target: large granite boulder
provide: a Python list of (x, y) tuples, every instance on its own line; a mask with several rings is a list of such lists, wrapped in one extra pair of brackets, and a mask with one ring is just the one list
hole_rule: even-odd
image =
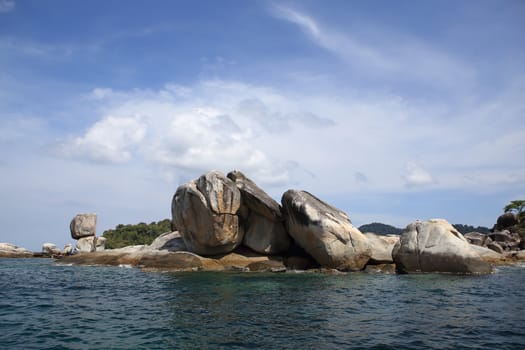
[(87, 252), (92, 252), (96, 251), (96, 244), (97, 238), (94, 236), (91, 236), (87, 237), (83, 237), (77, 240), (75, 247), (75, 251), (84, 253)]
[(384, 236), (373, 233), (368, 232), (363, 234), (368, 239), (371, 255), (368, 264), (393, 264), (392, 253), (393, 248), (400, 238), (399, 236)]
[(433, 219), (425, 222), (417, 221), (409, 224), (401, 236), (400, 241), (394, 248), (392, 254), (397, 270), (404, 273), (421, 272), (473, 273), (490, 273), (492, 270), (491, 265), (482, 259), (471, 246), (463, 235), (456, 230), (451, 224), (444, 220), (440, 219)]
[(95, 236), (96, 234), (97, 215), (93, 213), (86, 214), (79, 214), (74, 217), (70, 223), (70, 227), (71, 237), (76, 240), (84, 237)]
[(371, 255), (367, 239), (352, 223), (348, 216), (337, 208), (333, 207), (305, 191), (289, 190), (282, 195), (282, 204), (286, 227), (288, 232), (299, 245), (318, 262), (321, 266), (341, 270), (360, 270), (364, 268)]
[(172, 215), (173, 225), (180, 233), (188, 250), (201, 255), (211, 255), (224, 254), (232, 251), (241, 244), (244, 237), (244, 231), (237, 214), (241, 204), (241, 194), (234, 182), (216, 170), (201, 176), (198, 180), (179, 186), (172, 200)]
[(278, 254), (287, 250), (290, 246), (291, 240), (286, 231), (280, 205), (261, 189), (250, 179), (245, 176), (242, 172), (236, 170), (228, 173), (227, 177), (234, 181), (241, 194), (242, 199), (239, 214), (244, 227), (244, 237), (243, 244), (256, 252), (263, 254)]
[(105, 250), (106, 238), (102, 236), (98, 237), (96, 237), (95, 244), (95, 251), (103, 251)]
[(521, 239), (520, 235), (516, 232), (512, 232), (508, 230), (503, 230), (501, 231), (491, 232), (488, 236), (491, 240), (501, 246), (503, 250), (519, 250), (520, 248)]

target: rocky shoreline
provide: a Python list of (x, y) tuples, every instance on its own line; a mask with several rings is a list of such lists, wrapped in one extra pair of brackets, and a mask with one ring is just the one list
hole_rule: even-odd
[[(525, 259), (525, 250), (521, 250), (520, 237), (508, 230), (516, 223), (509, 213), (499, 218), (491, 235), (484, 237), (477, 234), (462, 235), (447, 220), (435, 219), (410, 223), (401, 235), (386, 236), (360, 232), (352, 223), (347, 214), (305, 191), (289, 190), (284, 193), (279, 204), (242, 173), (234, 170), (226, 176), (216, 170), (178, 187), (172, 199), (172, 231), (161, 235), (151, 245), (131, 246), (119, 249), (104, 249), (104, 237), (96, 237), (96, 214), (80, 214), (73, 218), (70, 228), (72, 238), (77, 240), (75, 248), (66, 246), (62, 251), (45, 244), (41, 256), (56, 258), (59, 264), (129, 266), (158, 271), (231, 271), (274, 272), (303, 271), (339, 273), (362, 271), (373, 273), (413, 273), (436, 272), (467, 274), (484, 274), (492, 272), (494, 265), (509, 264)], [(36, 254), (9, 244), (0, 244), (0, 257), (34, 257)]]

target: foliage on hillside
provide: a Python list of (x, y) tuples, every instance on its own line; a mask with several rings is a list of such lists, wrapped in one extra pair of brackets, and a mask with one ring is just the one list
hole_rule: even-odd
[(477, 232), (486, 234), (490, 233), (490, 229), (487, 227), (481, 226), (475, 227), (470, 225), (458, 224), (453, 224), (453, 225), (460, 233), (464, 234), (472, 232)]
[(171, 231), (171, 222), (168, 218), (164, 220), (147, 224), (142, 222), (134, 225), (129, 224), (125, 225), (121, 224), (117, 225), (114, 229), (104, 231), (103, 235), (106, 239), (106, 248), (111, 249), (119, 248), (132, 245), (141, 245), (150, 244), (157, 237), (163, 233)]
[(379, 235), (396, 234), (401, 234), (403, 231), (403, 229), (394, 227), (394, 226), (389, 225), (381, 223), (374, 222), (374, 223), (363, 225), (358, 228), (361, 232), (365, 233), (366, 232), (371, 232)]

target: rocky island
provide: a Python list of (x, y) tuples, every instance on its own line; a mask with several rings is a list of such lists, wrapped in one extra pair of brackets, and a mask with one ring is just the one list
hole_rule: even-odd
[[(508, 231), (519, 221), (516, 215), (509, 213), (502, 215), (490, 234), (472, 233), (464, 236), (444, 219), (411, 222), (401, 235), (380, 235), (361, 231), (355, 227), (347, 214), (305, 191), (289, 190), (284, 193), (279, 204), (241, 172), (236, 170), (225, 175), (215, 170), (178, 187), (172, 199), (172, 232), (165, 232), (149, 245), (130, 246), (117, 249), (104, 249), (105, 237), (96, 237), (96, 214), (79, 214), (73, 218), (70, 227), (71, 235), (77, 242), (74, 249), (66, 246), (62, 251), (52, 247), (42, 248), (50, 255), (57, 257), (60, 264), (97, 265), (125, 265), (160, 271), (266, 271), (271, 272), (300, 271), (322, 271), (336, 273), (351, 271), (414, 273), (431, 272), (474, 274), (491, 273), (494, 264), (504, 264), (525, 258), (518, 234)], [(5, 244), (0, 247), (0, 252), (10, 251), (12, 256), (19, 254), (27, 256), (31, 253)]]

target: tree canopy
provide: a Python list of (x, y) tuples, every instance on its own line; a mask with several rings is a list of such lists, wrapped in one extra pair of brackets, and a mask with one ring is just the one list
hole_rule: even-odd
[(147, 224), (142, 222), (134, 225), (130, 224), (125, 225), (121, 224), (117, 225), (115, 229), (111, 229), (104, 231), (103, 235), (106, 239), (106, 248), (111, 249), (120, 248), (132, 245), (149, 245), (157, 237), (163, 233), (171, 231), (171, 222), (168, 218), (160, 221)]
[(525, 200), (514, 200), (507, 204), (504, 208), (504, 212), (512, 212), (518, 215), (518, 219), (519, 218), (521, 222), (523, 218), (524, 218), (525, 212)]

